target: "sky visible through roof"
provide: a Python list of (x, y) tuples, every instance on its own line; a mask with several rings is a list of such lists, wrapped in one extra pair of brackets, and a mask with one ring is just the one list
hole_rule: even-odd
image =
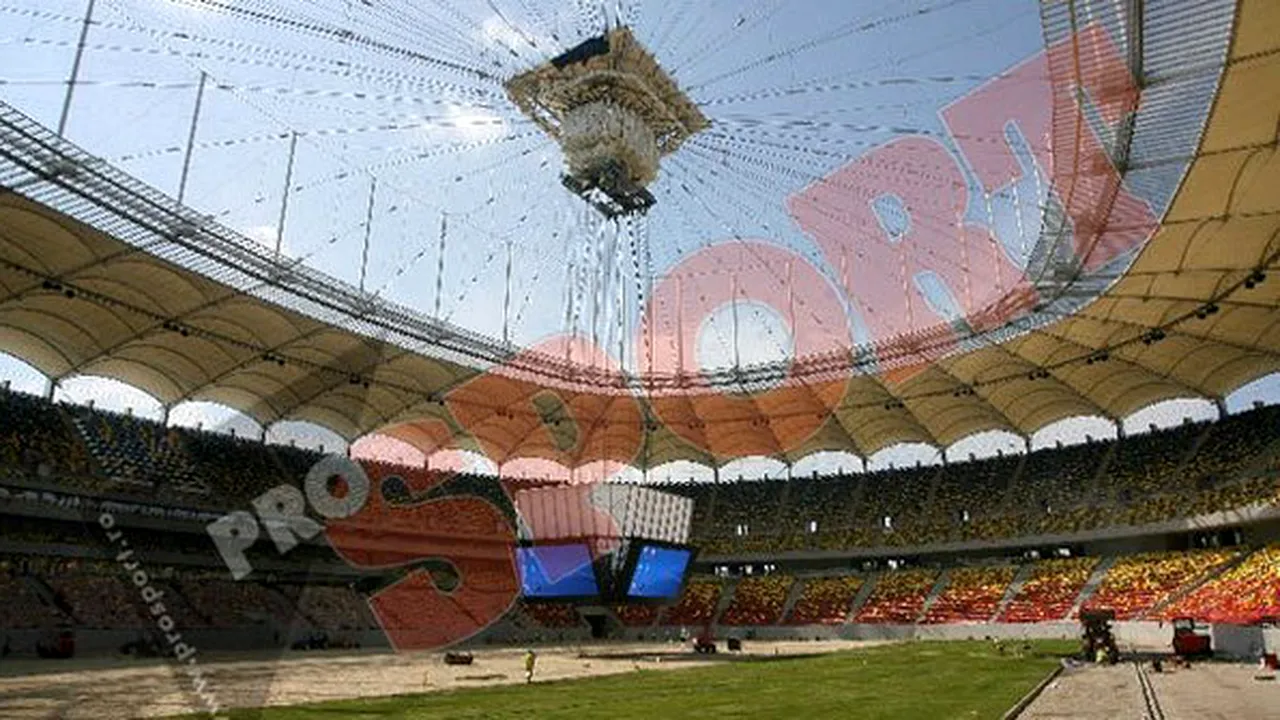
[[(303, 4), (281, 0), (97, 0), (64, 130), (74, 143), (288, 258), (306, 263), (367, 292), (522, 348), (566, 332), (590, 338), (631, 372), (644, 371), (642, 308), (655, 280), (681, 272), (694, 256), (708, 257), (681, 292), (695, 293), (734, 271), (706, 249), (756, 240), (791, 251), (834, 289), (842, 271), (788, 211), (787, 199), (832, 171), (899, 136), (930, 136), (961, 156), (939, 111), (1045, 47), (1038, 0), (969, 0), (708, 2), (704, 0), (609, 2), (322, 0)], [(712, 121), (712, 127), (665, 161), (653, 191), (659, 203), (644, 219), (610, 225), (560, 185), (561, 151), (506, 99), (499, 82), (599, 33), (610, 23), (627, 25)], [(0, 98), (49, 127), (58, 127), (86, 4), (84, 0), (0, 0)], [(742, 302), (733, 314), (716, 307), (697, 321), (695, 357), (705, 368), (785, 359), (796, 348), (780, 308)], [(991, 227), (1010, 263), (1024, 267), (1037, 241), (1047, 187), (1034, 173), (963, 210)], [(847, 314), (824, 324), (818, 346), (847, 347), (870, 340), (863, 313), (876, 313), (873, 299), (841, 300)], [(1156, 211), (1163, 212), (1182, 173), (1179, 166), (1134, 179)], [(952, 222), (952, 218), (910, 216), (890, 197), (876, 208), (890, 236), (912, 223)], [(109, 401), (121, 392), (109, 383), (84, 379), (61, 390), (68, 399)], [(913, 279), (939, 316), (954, 314), (955, 300), (926, 273)], [(1255, 397), (1273, 401), (1278, 383), (1267, 381), (1231, 400), (1233, 408)], [(200, 407), (175, 422), (227, 423), (224, 412)], [(1085, 12), (1114, 13), (1110, 0), (1085, 4)], [(9, 362), (12, 376), (31, 386), (30, 373)], [(1161, 422), (1182, 418), (1183, 408), (1156, 413)], [(972, 198), (984, 196), (974, 177), (968, 178)], [(999, 444), (978, 441), (979, 453)]]

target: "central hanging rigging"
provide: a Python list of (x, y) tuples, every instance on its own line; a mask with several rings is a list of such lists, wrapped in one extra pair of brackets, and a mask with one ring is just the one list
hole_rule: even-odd
[(510, 79), (504, 86), (508, 95), (521, 111), (558, 142), (564, 152), (567, 169), (561, 182), (609, 218), (644, 213), (657, 202), (646, 187), (656, 179), (661, 158), (676, 151), (685, 140), (710, 126), (707, 119), (634, 37), (625, 26), (586, 41), (547, 62)]

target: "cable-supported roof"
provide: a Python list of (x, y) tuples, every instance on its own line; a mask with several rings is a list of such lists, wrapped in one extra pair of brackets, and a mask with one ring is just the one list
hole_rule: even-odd
[[(206, 399), (242, 410), (263, 424), (286, 418), (315, 421), (350, 439), (380, 429), (426, 449), (454, 445), (481, 450), (498, 462), (541, 456), (573, 466), (605, 459), (647, 467), (682, 458), (716, 464), (747, 454), (793, 459), (824, 449), (867, 455), (900, 441), (947, 445), (978, 431), (1000, 429), (1026, 435), (1067, 416), (1096, 415), (1117, 419), (1159, 400), (1182, 397), (1219, 398), (1249, 381), (1280, 369), (1280, 335), (1276, 312), (1280, 288), (1280, 164), (1276, 151), (1280, 96), (1280, 7), (1257, 0), (1239, 4), (1228, 51), (1217, 63), (1166, 76), (1156, 72), (1159, 46), (1129, 53), (1127, 70), (1140, 81), (1142, 111), (1107, 146), (1130, 187), (1177, 159), (1161, 155), (1161, 120), (1177, 116), (1180, 83), (1217, 81), (1204, 129), (1158, 227), (1130, 262), (1055, 281), (1053, 208), (1042, 219), (1044, 257), (1027, 261), (1033, 283), (1001, 295), (1022, 309), (983, 323), (989, 304), (973, 307), (960, 331), (922, 327), (890, 342), (850, 348), (825, 348), (788, 366), (758, 366), (685, 376), (679, 362), (652, 374), (619, 371), (600, 348), (566, 339), (521, 352), (366, 296), (300, 264), (288, 264), (90, 156), (8, 107), (0, 116), (0, 208), (0, 347), (57, 379), (79, 374), (105, 375), (135, 385), (167, 404)], [(1094, 168), (1056, 146), (1054, 180), (1060, 199), (1059, 215), (1081, 225), (1072, 197), (1106, 202), (1097, 236), (1104, 239), (1124, 196), (1117, 188), (1093, 189)], [(1080, 63), (1083, 56), (1056, 4), (1048, 3), (1044, 19), (1046, 46), (1073, 48), (1046, 60)], [(805, 188), (815, 198), (847, 181), (834, 174)], [(1126, 100), (1101, 92), (1093, 112), (1103, 115)], [(1077, 117), (1052, 117), (1054, 130), (1094, 122)]]

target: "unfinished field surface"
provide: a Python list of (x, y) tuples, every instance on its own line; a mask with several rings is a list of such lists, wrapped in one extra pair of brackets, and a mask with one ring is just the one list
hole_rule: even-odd
[[(1280, 682), (1273, 680), (1256, 680), (1257, 676), (1275, 676), (1269, 672), (1260, 672), (1255, 665), (1229, 662), (1200, 662), (1187, 669), (1175, 668), (1167, 664), (1163, 673), (1146, 672), (1165, 720), (1271, 720), (1280, 717)], [(1021, 716), (1019, 720), (1145, 720), (1149, 717), (1137, 673), (1132, 663), (1127, 662), (1112, 666), (1083, 665), (1069, 669), (1046, 688)]]
[[(219, 653), (201, 656), (199, 667), (206, 681), (205, 688), (223, 709), (315, 703), (327, 700), (382, 697), (523, 683), (523, 648), (476, 649), (474, 666), (445, 666), (441, 653), (393, 653), (374, 651)], [(104, 720), (168, 716), (200, 711), (204, 706), (191, 690), (191, 678), (175, 671), (173, 664), (160, 659), (141, 660), (110, 657), (90, 657), (63, 661), (10, 658), (0, 663), (0, 718), (18, 720), (55, 718)], [(576, 647), (539, 647), (537, 679), (546, 682), (622, 673), (676, 670), (732, 661), (726, 653), (709, 658), (666, 643), (623, 643)], [(870, 641), (828, 641), (820, 642), (748, 642), (746, 656), (820, 654), (877, 644)]]
[[(736, 717), (771, 718), (998, 718), (1058, 664), (1060, 654), (1070, 650), (1071, 643), (1036, 643), (1028, 654), (999, 653), (985, 642), (921, 643), (860, 648), (809, 657), (785, 654), (782, 646), (758, 647), (757, 654), (698, 662), (684, 672), (655, 672), (655, 668), (692, 665), (672, 658), (660, 663), (643, 659), (577, 659), (578, 663), (627, 662), (633, 666), (629, 672), (587, 679), (558, 680), (405, 696), (231, 712), (229, 717), (271, 720), (346, 717), (493, 719), (506, 718), (637, 718)], [(488, 672), (484, 658), (477, 658), (476, 675)], [(790, 644), (815, 650), (825, 642)], [(621, 655), (617, 649), (608, 649), (608, 655)]]

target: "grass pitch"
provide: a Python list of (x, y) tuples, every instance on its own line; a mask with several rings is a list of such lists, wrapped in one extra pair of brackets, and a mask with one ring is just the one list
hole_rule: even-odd
[(760, 657), (677, 671), (639, 671), (597, 678), (450, 691), (299, 706), (231, 711), (228, 717), (246, 720), (330, 720), (334, 718), (477, 719), (657, 719), (723, 717), (780, 718), (866, 718), (871, 719), (998, 718), (1044, 677), (1075, 644), (1063, 642), (1034, 642), (1028, 654), (1008, 650), (1002, 656), (989, 642), (915, 642), (819, 656), (782, 658)]

